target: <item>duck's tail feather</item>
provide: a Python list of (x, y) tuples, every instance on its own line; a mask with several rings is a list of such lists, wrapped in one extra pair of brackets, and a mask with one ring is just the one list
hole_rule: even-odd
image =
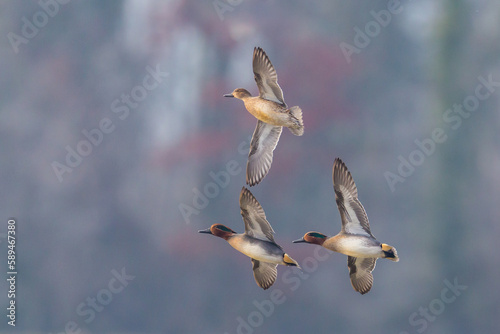
[(382, 244), (382, 250), (384, 254), (384, 258), (386, 258), (395, 262), (399, 262), (399, 258), (395, 247), (391, 246), (387, 244)]
[(301, 108), (297, 106), (294, 106), (288, 109), (288, 110), (292, 116), (293, 122), (295, 123), (293, 127), (289, 127), (289, 129), (292, 133), (293, 134), (297, 136), (302, 136), (304, 132), (304, 128)]
[(295, 266), (299, 268), (299, 269), (301, 268), (297, 262), (288, 255), (289, 254), (284, 253), (283, 257), (283, 261), (285, 265), (290, 266)]

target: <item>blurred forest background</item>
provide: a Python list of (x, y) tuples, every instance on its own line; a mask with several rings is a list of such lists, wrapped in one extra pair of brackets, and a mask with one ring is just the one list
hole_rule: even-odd
[[(182, 0), (46, 1), (5, 1), (0, 4), (0, 112), (1, 190), (0, 267), (6, 273), (7, 219), (17, 218), (17, 326), (12, 329), (3, 313), (0, 332), (47, 333), (369, 333), (498, 333), (500, 258), (496, 249), (500, 235), (500, 113), (500, 5), (497, 0), (383, 1), (186, 1)], [(275, 66), (287, 104), (302, 106), (306, 133), (298, 138), (285, 129), (275, 153), (273, 167), (262, 183), (251, 190), (265, 210), (280, 245), (305, 268), (302, 275), (281, 265), (275, 286), (265, 292), (254, 283), (250, 260), (219, 239), (196, 232), (218, 222), (240, 232), (244, 229), (237, 198), (243, 185), (248, 143), (256, 122), (239, 101), (221, 97), (242, 86), (257, 94), (251, 66), (253, 46), (262, 46)], [(335, 157), (341, 157), (352, 173), (376, 237), (398, 248), (400, 263), (378, 260), (372, 291), (363, 296), (352, 290), (344, 255), (336, 254), (319, 258), (315, 246), (290, 243), (312, 229), (332, 235), (340, 230), (340, 218), (334, 199), (330, 170)], [(214, 175), (222, 175), (230, 162), (241, 168), (222, 186), (210, 186)], [(0, 307), (6, 312), (7, 280), (0, 280)], [(80, 158), (68, 156), (71, 150), (87, 155)], [(282, 293), (279, 303), (264, 302)], [(208, 189), (211, 198), (195, 195)], [(429, 143), (437, 130), (439, 142)], [(90, 148), (85, 133), (95, 141)], [(123, 270), (129, 277), (116, 280)], [(428, 143), (424, 150), (416, 142)]]

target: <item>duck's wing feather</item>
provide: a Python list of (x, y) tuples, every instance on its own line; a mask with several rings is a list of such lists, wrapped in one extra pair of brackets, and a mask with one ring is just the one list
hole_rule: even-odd
[(257, 124), (252, 137), (246, 171), (246, 183), (251, 186), (257, 184), (266, 176), (270, 169), (273, 159), (273, 152), (276, 147), (282, 132), (282, 126), (274, 126), (258, 120)]
[(277, 74), (272, 64), (267, 55), (261, 47), (255, 47), (253, 55), (253, 67), (254, 77), (258, 87), (260, 95), (262, 98), (276, 102), (286, 107), (286, 105), (284, 101), (282, 89), (280, 87), (277, 82)]
[(277, 264), (269, 263), (264, 262), (252, 259), (253, 271), (255, 280), (258, 286), (259, 286), (265, 290), (273, 285), (277, 277)]
[(260, 204), (249, 190), (243, 187), (240, 194), (240, 205), (241, 213), (245, 226), (245, 234), (254, 238), (275, 243), (273, 235), (274, 231), (266, 218), (265, 212)]
[(366, 235), (364, 236), (374, 237), (370, 230), (369, 221), (365, 210), (357, 197), (358, 195), (356, 186), (350, 173), (341, 159), (337, 158), (336, 157), (333, 168), (333, 183), (336, 202), (340, 213), (342, 224), (342, 232), (349, 234)]
[(365, 294), (370, 291), (373, 284), (373, 277), (372, 272), (375, 267), (377, 259), (375, 258), (360, 258), (348, 256), (348, 264), (349, 272), (351, 283), (355, 291)]

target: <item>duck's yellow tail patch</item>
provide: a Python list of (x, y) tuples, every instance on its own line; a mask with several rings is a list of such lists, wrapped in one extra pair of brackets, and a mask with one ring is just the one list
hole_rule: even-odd
[(382, 243), (382, 250), (387, 252), (391, 251), (393, 247), (387, 244)]
[(384, 244), (381, 244), (382, 251), (384, 252), (384, 258), (397, 262), (399, 261), (399, 258), (396, 249), (392, 246), (382, 243)]
[(290, 257), (285, 253), (283, 256), (283, 260), (286, 265), (291, 266), (296, 266), (300, 268), (300, 267), (296, 261)]

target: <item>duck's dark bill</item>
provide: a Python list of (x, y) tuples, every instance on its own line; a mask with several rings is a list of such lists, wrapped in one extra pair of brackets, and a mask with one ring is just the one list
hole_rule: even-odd
[(233, 94), (224, 94), (223, 97), (234, 97)]
[(306, 243), (306, 242), (302, 237), (301, 239), (295, 240), (294, 239), (293, 243)]
[(199, 230), (198, 233), (203, 233), (212, 234), (210, 228), (203, 230)]

